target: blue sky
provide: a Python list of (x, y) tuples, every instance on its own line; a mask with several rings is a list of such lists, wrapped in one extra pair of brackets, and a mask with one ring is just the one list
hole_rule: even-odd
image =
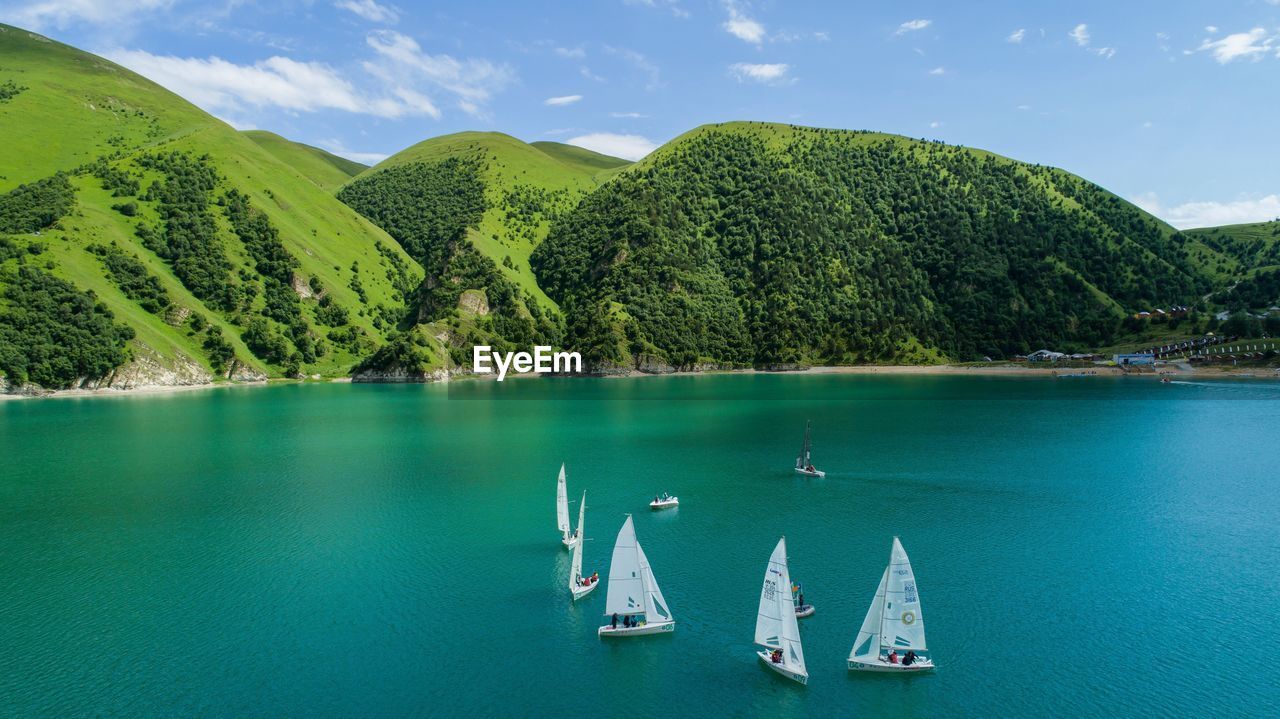
[(529, 141), (554, 139), (633, 158), (699, 124), (742, 118), (892, 132), (984, 148), (1022, 160), (1059, 166), (1091, 179), (1182, 227), (1271, 219), (1280, 214), (1280, 0), (1224, 0), (1220, 2), (909, 2), (881, 3), (720, 0), (602, 0), (574, 3), (353, 0), (186, 2), (182, 0), (0, 0), (0, 19), (105, 55), (160, 82), (235, 126), (262, 128), (369, 163), (430, 136), (468, 129), (499, 130)]

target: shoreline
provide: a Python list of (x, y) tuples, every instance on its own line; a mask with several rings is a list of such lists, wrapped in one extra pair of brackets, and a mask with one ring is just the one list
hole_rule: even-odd
[[(1016, 364), (968, 365), (851, 365), (815, 366), (800, 370), (770, 371), (751, 368), (660, 373), (646, 373), (634, 369), (626, 373), (593, 376), (600, 379), (625, 379), (651, 377), (767, 374), (772, 375), (873, 375), (896, 376), (989, 376), (1048, 378), (1062, 376), (1085, 379), (1093, 377), (1136, 377), (1156, 379), (1164, 376), (1206, 379), (1280, 379), (1280, 368), (1240, 368), (1224, 367), (1186, 368), (1173, 365), (1163, 366), (1149, 372), (1127, 372), (1116, 366), (1070, 367), (1041, 367)], [(298, 380), (278, 379), (248, 382), (222, 382), (192, 385), (152, 385), (128, 389), (111, 388), (52, 390), (29, 394), (0, 392), (0, 402), (39, 399), (156, 396), (233, 387), (263, 387), (273, 384), (350, 384), (354, 381), (349, 377)], [(494, 377), (467, 375), (451, 381), (494, 381)], [(538, 379), (532, 375), (517, 375), (512, 380)], [(438, 381), (409, 384), (443, 384)], [(368, 383), (373, 384), (404, 384), (400, 383)]]

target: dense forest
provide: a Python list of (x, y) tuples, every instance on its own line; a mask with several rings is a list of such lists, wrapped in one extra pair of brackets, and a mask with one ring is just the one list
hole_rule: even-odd
[(97, 379), (105, 376), (129, 358), (127, 342), (134, 337), (134, 331), (126, 325), (115, 322), (112, 313), (97, 301), (93, 293), (85, 292), (37, 267), (32, 261), (40, 255), (41, 247), (33, 244), (22, 250), (10, 240), (0, 237), (0, 369), (12, 384), (34, 383), (46, 388), (58, 389), (72, 387), (79, 379)]
[(565, 306), (596, 308), (567, 315), (570, 335), (598, 348), (624, 347), (632, 354), (656, 354), (676, 366), (710, 362), (765, 366), (804, 363), (926, 361), (931, 355), (964, 360), (1007, 356), (1044, 346), (1087, 347), (1110, 342), (1125, 308), (1188, 301), (1204, 288), (1175, 239), (1150, 217), (1102, 190), (1060, 171), (1026, 165), (956, 147), (855, 133), (762, 125), (743, 130), (705, 131), (660, 151), (645, 164), (607, 183), (556, 224), (531, 259), (541, 287)]
[[(490, 341), (503, 348), (557, 343), (562, 334), (558, 318), (546, 312), (500, 272), (495, 263), (475, 249), (467, 239), (468, 230), (477, 227), (486, 208), (484, 185), (479, 176), (480, 166), (477, 158), (455, 157), (436, 162), (414, 162), (381, 170), (353, 181), (338, 192), (338, 198), (385, 230), (427, 271), (411, 303), (410, 313), (401, 324), (408, 326), (418, 322), (444, 321), (454, 317), (466, 290), (483, 291), (487, 312), (481, 317), (470, 318)], [(413, 348), (412, 342), (403, 338), (383, 356), (404, 359)]]

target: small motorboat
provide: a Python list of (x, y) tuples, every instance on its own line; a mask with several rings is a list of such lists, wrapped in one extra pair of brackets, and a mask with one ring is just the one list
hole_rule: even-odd
[(665, 492), (659, 496), (655, 496), (654, 500), (648, 504), (654, 510), (659, 510), (677, 507), (679, 503), (678, 497), (670, 495)]
[(801, 584), (797, 583), (792, 585), (792, 597), (796, 615), (797, 618), (806, 618), (813, 615), (815, 611), (814, 605), (803, 602), (803, 589)]

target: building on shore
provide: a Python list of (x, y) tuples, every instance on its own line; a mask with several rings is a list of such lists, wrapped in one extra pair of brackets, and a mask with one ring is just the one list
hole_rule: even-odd
[(1047, 349), (1041, 349), (1027, 355), (1028, 362), (1056, 362), (1062, 360), (1066, 355), (1060, 352), (1051, 351)]
[(1114, 363), (1119, 366), (1154, 365), (1155, 361), (1155, 354), (1140, 353), (1142, 354), (1114, 354), (1113, 359)]

